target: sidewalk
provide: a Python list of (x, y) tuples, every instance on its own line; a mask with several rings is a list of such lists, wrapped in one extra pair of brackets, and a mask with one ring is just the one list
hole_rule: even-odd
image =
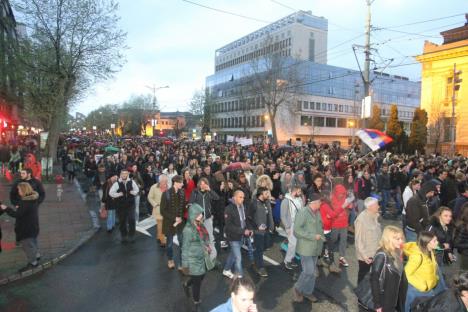
[[(38, 238), (39, 250), (41, 254), (40, 266), (34, 272), (42, 270), (59, 261), (71, 253), (95, 233), (87, 204), (81, 195), (75, 183), (71, 184), (65, 183), (63, 185), (62, 203), (57, 201), (55, 184), (44, 184), (46, 195), (45, 201), (39, 206), (39, 214), (40, 232)], [(3, 233), (2, 246), (3, 251), (0, 255), (0, 285), (20, 278), (31, 274), (31, 271), (21, 274), (17, 274), (18, 269), (24, 267), (27, 263), (24, 253), (21, 247), (17, 247), (15, 243), (14, 225), (15, 220), (6, 214), (3, 214), (0, 218), (0, 225)], [(9, 193), (11, 185), (2, 180), (0, 183), (0, 200), (9, 204)]]

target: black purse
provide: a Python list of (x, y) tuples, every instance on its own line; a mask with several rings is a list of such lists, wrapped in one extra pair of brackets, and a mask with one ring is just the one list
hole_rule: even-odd
[[(374, 305), (370, 279), (372, 274), (369, 272), (364, 277), (358, 285), (355, 291), (356, 297), (357, 295), (359, 305), (366, 309), (371, 311), (375, 310), (375, 305)], [(384, 265), (380, 273), (379, 280), (380, 287), (382, 290), (385, 277), (385, 271), (387, 263), (387, 258), (384, 252), (378, 252), (374, 257), (380, 254), (384, 254)]]

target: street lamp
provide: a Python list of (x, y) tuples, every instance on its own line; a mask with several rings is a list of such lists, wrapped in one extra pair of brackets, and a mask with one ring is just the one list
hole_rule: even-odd
[(152, 130), (153, 132), (153, 138), (155, 135), (155, 128), (157, 124), (157, 119), (153, 118), (154, 119), (151, 119)]

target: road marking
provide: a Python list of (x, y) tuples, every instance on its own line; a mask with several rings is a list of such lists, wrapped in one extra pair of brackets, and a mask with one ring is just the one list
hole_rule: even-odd
[(152, 235), (147, 231), (148, 229), (153, 227), (156, 226), (156, 221), (153, 217), (149, 217), (141, 221), (136, 224), (136, 231), (137, 231), (141, 233), (150, 237), (152, 237)]

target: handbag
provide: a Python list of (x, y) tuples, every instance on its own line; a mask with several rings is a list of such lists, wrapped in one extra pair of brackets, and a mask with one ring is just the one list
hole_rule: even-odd
[(108, 211), (105, 209), (106, 208), (102, 206), (99, 211), (99, 217), (102, 219), (107, 219), (108, 215)]
[[(369, 271), (364, 277), (358, 285), (356, 289), (355, 288), (355, 293), (358, 299), (358, 303), (365, 308), (369, 310), (375, 310), (372, 292), (370, 279), (371, 275)], [(387, 258), (384, 252), (378, 252), (374, 257), (380, 254), (384, 254), (384, 265), (380, 273), (379, 280), (380, 288), (383, 288), (383, 284), (385, 279), (385, 270), (387, 263)]]
[(209, 253), (205, 250), (205, 263), (207, 271), (210, 271), (214, 269), (216, 265), (216, 258), (214, 259), (212, 259)]

